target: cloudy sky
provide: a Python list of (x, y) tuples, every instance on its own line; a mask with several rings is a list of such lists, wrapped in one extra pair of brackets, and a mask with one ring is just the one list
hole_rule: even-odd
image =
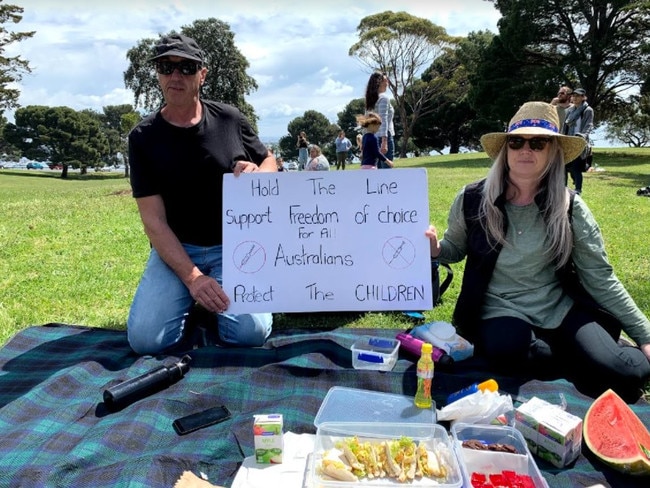
[[(483, 0), (411, 0), (403, 1), (331, 0), (319, 3), (278, 0), (115, 0), (95, 2), (84, 0), (4, 0), (8, 4), (24, 7), (23, 21), (5, 27), (18, 31), (37, 31), (32, 38), (7, 47), (7, 55), (20, 55), (30, 62), (33, 72), (25, 76), (20, 84), (20, 105), (68, 106), (78, 110), (90, 108), (99, 111), (106, 105), (133, 104), (133, 94), (124, 87), (123, 74), (127, 67), (126, 52), (140, 40), (181, 28), (199, 19), (216, 18), (229, 24), (238, 48), (251, 64), (247, 73), (257, 81), (259, 89), (248, 98), (259, 116), (258, 127), (262, 140), (274, 140), (286, 134), (288, 123), (308, 110), (318, 110), (335, 123), (338, 114), (350, 100), (363, 96), (369, 72), (347, 53), (351, 45), (358, 40), (356, 29), (362, 17), (388, 10), (403, 10), (413, 15), (429, 19), (452, 35), (465, 35), (471, 31), (488, 30), (496, 33), (499, 14), (491, 2)], [(7, 111), (4, 115), (12, 121), (13, 114)]]

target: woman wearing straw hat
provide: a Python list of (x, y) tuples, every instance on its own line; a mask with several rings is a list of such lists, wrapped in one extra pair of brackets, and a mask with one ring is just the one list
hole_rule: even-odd
[[(528, 102), (523, 105), (509, 123), (507, 132), (485, 134), (480, 141), (493, 163), (485, 179), (465, 186), (452, 204), (444, 237), (439, 241), (435, 227), (430, 226), (426, 233), (431, 242), (431, 254), (445, 264), (467, 259), (460, 293), (454, 313), (454, 321), (462, 334), (475, 343), (475, 351), (495, 370), (513, 373), (560, 375), (572, 379), (584, 392), (595, 396), (610, 387), (629, 400), (636, 399), (650, 374), (650, 324), (613, 272), (605, 251), (601, 232), (591, 212), (579, 195), (566, 187), (564, 164), (578, 156), (585, 146), (584, 138), (559, 134), (559, 121), (555, 107), (545, 102)], [(640, 347), (619, 342), (621, 327)]]

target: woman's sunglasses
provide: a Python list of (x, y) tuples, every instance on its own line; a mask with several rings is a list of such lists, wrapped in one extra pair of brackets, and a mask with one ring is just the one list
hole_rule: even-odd
[(515, 150), (519, 150), (523, 148), (526, 142), (527, 142), (531, 150), (536, 151), (540, 151), (545, 150), (546, 144), (550, 142), (550, 138), (534, 137), (530, 139), (526, 139), (522, 137), (512, 136), (508, 138), (507, 142), (509, 148)]
[(201, 65), (193, 61), (186, 60), (186, 61), (175, 62), (169, 61), (158, 61), (156, 64), (156, 70), (159, 74), (166, 75), (171, 75), (176, 68), (182, 75), (195, 75), (200, 66)]

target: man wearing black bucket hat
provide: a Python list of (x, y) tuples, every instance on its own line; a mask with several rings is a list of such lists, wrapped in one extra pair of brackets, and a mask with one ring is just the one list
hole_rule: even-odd
[(224, 343), (243, 346), (258, 346), (263, 344), (272, 330), (272, 314), (231, 315), (227, 313), (229, 298), (220, 286), (222, 271), (222, 178), (225, 173), (239, 174), (260, 171), (276, 172), (275, 159), (253, 131), (249, 123), (239, 110), (229, 105), (201, 99), (200, 92), (208, 71), (204, 64), (205, 56), (195, 40), (180, 33), (161, 38), (150, 61), (155, 67), (165, 103), (161, 108), (141, 121), (129, 134), (129, 150), (132, 190), (152, 249), (132, 304), (127, 323), (128, 338), (132, 348), (140, 354), (155, 354), (178, 344), (182, 338), (188, 313), (197, 303), (217, 317), (219, 339)]
[[(560, 134), (556, 107), (544, 102), (527, 102), (521, 106), (508, 125), (508, 131), (483, 135), (480, 142), (493, 163), (485, 179), (464, 186), (453, 202), (443, 238), (439, 240), (435, 226), (425, 231), (431, 242), (431, 255), (444, 263), (456, 263), (466, 258), (461, 289), (453, 318), (463, 336), (474, 342), (476, 355), (484, 358), (490, 367), (507, 374), (523, 373), (535, 376), (562, 376), (573, 380), (578, 388), (595, 397), (610, 387), (628, 400), (637, 399), (644, 384), (650, 377), (650, 323), (616, 276), (606, 254), (602, 235), (593, 215), (581, 197), (565, 186), (564, 162), (574, 160), (585, 148), (584, 138)], [(639, 346), (619, 344), (621, 328)]]

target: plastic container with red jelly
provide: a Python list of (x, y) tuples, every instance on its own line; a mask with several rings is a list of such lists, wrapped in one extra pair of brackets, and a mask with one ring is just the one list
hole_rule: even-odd
[[(507, 426), (455, 423), (451, 428), (451, 433), (454, 440), (453, 447), (456, 452), (463, 478), (463, 488), (472, 488), (472, 477), (496, 475), (510, 476), (513, 472), (523, 477), (528, 477), (535, 488), (548, 488), (548, 484), (542, 475), (533, 458), (521, 433), (513, 427)], [(462, 447), (462, 441), (475, 440), (487, 444), (508, 444), (515, 448), (517, 454), (487, 450), (476, 450)]]

